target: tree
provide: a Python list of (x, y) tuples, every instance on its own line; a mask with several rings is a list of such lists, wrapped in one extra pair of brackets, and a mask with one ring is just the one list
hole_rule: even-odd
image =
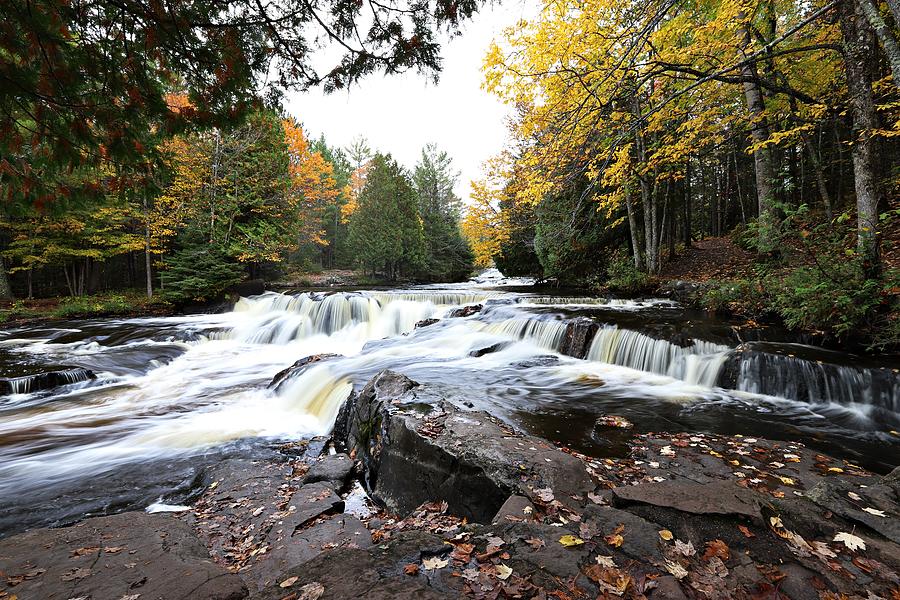
[(473, 268), (474, 256), (459, 228), (461, 200), (455, 195), (454, 188), (460, 174), (453, 170), (451, 157), (444, 151), (440, 151), (434, 144), (429, 144), (423, 150), (419, 161), (414, 169), (412, 179), (418, 198), (418, 204), (423, 223), (426, 248), (425, 263), (422, 273), (426, 279), (441, 281), (454, 281), (463, 279), (470, 274)]
[(412, 274), (422, 267), (425, 253), (422, 221), (418, 211), (418, 199), (409, 179), (400, 166), (388, 155), (376, 154), (372, 160), (366, 183), (359, 197), (358, 207), (350, 217), (350, 243), (358, 262), (365, 268), (373, 272), (382, 271), (388, 279), (393, 280), (402, 275)]
[[(0, 183), (7, 202), (52, 204), (68, 198), (103, 195), (94, 182), (73, 180), (70, 175), (106, 161), (143, 170), (155, 161), (148, 135), (168, 136), (195, 127), (227, 126), (259, 106), (260, 87), (269, 100), (276, 100), (282, 90), (322, 84), (327, 91), (343, 88), (375, 70), (390, 74), (412, 69), (435, 74), (441, 69), (437, 31), (456, 28), (479, 9), (478, 0), (436, 0), (391, 3), (332, 0), (321, 6), (298, 0), (264, 3), (245, 0), (224, 3), (214, 0), (165, 3), (137, 0), (69, 2), (57, 0), (6, 3), (0, 34)], [(165, 99), (174, 86), (184, 90), (195, 108), (176, 111)], [(327, 42), (340, 49), (330, 65), (315, 50)]]

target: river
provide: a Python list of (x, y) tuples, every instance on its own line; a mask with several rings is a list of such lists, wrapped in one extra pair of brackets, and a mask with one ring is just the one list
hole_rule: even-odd
[[(226, 456), (266, 456), (277, 443), (328, 434), (342, 401), (378, 371), (389, 368), (444, 388), (449, 399), (487, 411), (537, 435), (598, 457), (621, 454), (628, 431), (595, 426), (600, 415), (620, 415), (634, 423), (636, 431), (703, 431), (802, 441), (811, 447), (883, 473), (900, 463), (900, 380), (897, 357), (861, 357), (803, 344), (803, 339), (773, 327), (716, 318), (663, 299), (628, 300), (547, 295), (519, 280), (507, 280), (491, 271), (469, 283), (394, 290), (274, 293), (239, 300), (232, 312), (166, 317), (61, 321), (0, 331), (0, 365), (6, 377), (19, 376), (12, 393), (0, 398), (0, 536), (38, 526), (64, 524), (84, 516), (189, 501), (201, 468)], [(90, 369), (97, 377), (73, 382), (47, 390), (31, 391), (29, 374), (64, 368)], [(581, 359), (560, 354), (572, 322), (597, 324)], [(275, 388), (268, 387), (274, 375), (306, 355), (336, 353), (342, 357), (314, 364)], [(483, 309), (467, 317), (442, 318), (455, 308), (482, 303)], [(418, 329), (415, 323), (433, 318), (442, 320)]]

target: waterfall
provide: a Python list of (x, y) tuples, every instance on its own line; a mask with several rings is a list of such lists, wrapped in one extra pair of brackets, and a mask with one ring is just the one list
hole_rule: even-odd
[(515, 318), (480, 326), (482, 331), (493, 334), (518, 339), (527, 339), (541, 347), (554, 352), (559, 351), (566, 334), (567, 322), (556, 320), (543, 320), (523, 318)]
[(7, 394), (26, 394), (65, 385), (91, 380), (95, 378), (94, 373), (88, 369), (80, 368), (74, 368), (55, 371), (52, 371), (19, 377), (4, 379), (0, 379), (0, 393)]
[(735, 352), (733, 359), (738, 365), (732, 382), (737, 390), (792, 399), (816, 404), (833, 402), (841, 404), (864, 404), (880, 407), (900, 414), (900, 374), (889, 368), (870, 368), (833, 364), (816, 360), (810, 360), (781, 353), (759, 351), (749, 344)]
[(269, 292), (260, 296), (239, 299), (234, 311), (240, 322), (224, 332), (210, 334), (215, 339), (226, 339), (255, 344), (284, 344), (318, 335), (330, 336), (338, 331), (359, 342), (411, 332), (418, 321), (440, 316), (448, 304), (467, 297), (481, 297), (473, 294), (382, 294), (338, 293), (325, 295), (310, 293), (290, 295)]
[(729, 347), (701, 340), (694, 340), (691, 346), (683, 347), (634, 331), (611, 326), (604, 326), (596, 334), (587, 355), (588, 360), (618, 365), (662, 375), (666, 375), (692, 383), (711, 387), (716, 385), (719, 374), (728, 357)]

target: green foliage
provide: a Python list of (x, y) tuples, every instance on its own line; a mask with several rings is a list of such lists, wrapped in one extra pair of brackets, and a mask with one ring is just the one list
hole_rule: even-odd
[(417, 193), (426, 247), (424, 264), (420, 273), (421, 278), (436, 281), (459, 281), (469, 276), (474, 268), (474, 254), (462, 235), (459, 224), (461, 200), (452, 191), (460, 174), (452, 169), (452, 161), (447, 153), (439, 150), (432, 144), (424, 148), (420, 159), (414, 170), (412, 179)]
[(418, 209), (418, 199), (407, 175), (391, 156), (378, 154), (374, 158), (365, 186), (359, 198), (359, 205), (350, 220), (350, 243), (359, 264), (370, 271), (382, 271), (388, 279), (395, 280), (398, 276), (414, 274), (423, 267), (425, 259), (425, 245), (422, 222)]
[(240, 282), (244, 275), (244, 268), (217, 246), (194, 239), (186, 242), (182, 248), (165, 260), (165, 269), (161, 274), (167, 299), (180, 302), (191, 300), (200, 301), (214, 299), (233, 284)]
[(877, 309), (884, 305), (887, 291), (900, 285), (900, 273), (889, 273), (885, 282), (865, 277), (861, 259), (848, 260), (839, 260), (830, 266), (826, 275), (820, 267), (800, 267), (792, 270), (783, 278), (772, 281), (769, 288), (772, 304), (789, 327), (804, 329), (827, 329), (840, 337), (845, 337), (869, 325)]
[(700, 299), (701, 305), (708, 310), (735, 312), (747, 312), (757, 315), (770, 310), (770, 302), (760, 281), (756, 279), (734, 279), (736, 280), (713, 281), (707, 282)]
[(543, 270), (539, 259), (535, 251), (535, 219), (533, 206), (501, 201), (501, 208), (507, 212), (507, 216), (510, 227), (509, 235), (500, 244), (500, 253), (494, 256), (496, 267), (507, 277), (543, 276)]
[(606, 286), (610, 289), (615, 291), (632, 294), (640, 293), (646, 290), (650, 282), (649, 276), (635, 267), (632, 259), (626, 253), (618, 252), (612, 256), (607, 266), (607, 277)]

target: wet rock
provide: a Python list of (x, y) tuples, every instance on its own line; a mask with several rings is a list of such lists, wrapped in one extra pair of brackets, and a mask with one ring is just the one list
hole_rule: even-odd
[(198, 600), (238, 600), (247, 597), (247, 589), (239, 577), (211, 560), (206, 549), (188, 525), (168, 515), (132, 512), (113, 516), (88, 519), (72, 527), (57, 529), (41, 529), (0, 540), (0, 570), (6, 577), (0, 581), (0, 595), (49, 600), (66, 600), (72, 598), (112, 599), (129, 598), (180, 598)]
[(401, 533), (387, 543), (367, 549), (357, 548), (343, 548), (322, 554), (285, 572), (257, 596), (261, 600), (280, 600), (296, 592), (299, 597), (301, 589), (321, 589), (320, 600), (345, 600), (351, 598), (364, 598), (368, 600), (429, 600), (461, 597), (459, 578), (451, 578), (447, 569), (428, 571), (422, 569), (414, 576), (407, 575), (403, 569), (409, 564), (420, 565), (423, 558), (449, 553), (449, 548), (440, 537), (424, 532), (413, 531)]
[(417, 329), (429, 326), (438, 323), (441, 319), (431, 318), (421, 320), (415, 323), (414, 328)]
[(0, 394), (29, 393), (53, 388), (78, 382), (96, 379), (94, 372), (85, 368), (66, 368), (58, 370), (51, 371), (14, 378), (0, 378)]
[(452, 310), (447, 313), (447, 316), (451, 318), (460, 317), (468, 317), (478, 313), (482, 310), (483, 306), (482, 304), (476, 304), (474, 305), (470, 305), (455, 309)]
[(283, 576), (290, 568), (300, 565), (336, 548), (368, 548), (372, 545), (370, 533), (359, 519), (350, 515), (336, 515), (319, 521), (303, 529), (294, 531), (292, 535), (285, 536), (272, 544), (267, 554), (241, 574), (251, 590), (260, 591), (270, 585), (283, 581)]
[(499, 524), (507, 522), (508, 520), (525, 521), (532, 520), (535, 513), (534, 511), (535, 507), (529, 499), (523, 496), (515, 495), (511, 495), (504, 503), (491, 520), (491, 524)]
[(600, 326), (591, 319), (586, 317), (579, 317), (568, 322), (565, 331), (565, 336), (560, 347), (560, 353), (577, 358), (582, 359), (586, 357), (594, 337)]
[(649, 597), (653, 599), (668, 600), (688, 600), (684, 592), (679, 581), (673, 576), (663, 576), (656, 579), (656, 586), (651, 592)]
[(269, 389), (278, 389), (283, 382), (299, 374), (309, 365), (335, 358), (341, 357), (342, 355), (325, 353), (305, 357), (297, 361), (292, 365), (276, 374), (268, 385)]
[(342, 489), (348, 481), (353, 470), (353, 462), (346, 454), (340, 453), (338, 454), (328, 455), (313, 463), (312, 463), (304, 480), (304, 484), (320, 482), (327, 482), (336, 489)]
[[(893, 542), (900, 544), (900, 519), (881, 516), (878, 511), (888, 516), (897, 506), (894, 490), (887, 485), (881, 484), (867, 486), (863, 489), (847, 481), (835, 479), (824, 479), (805, 493), (806, 497), (822, 507), (841, 517), (861, 523)], [(876, 513), (866, 512), (865, 507)], [(850, 494), (859, 499), (854, 501)]]
[(468, 356), (473, 357), (480, 357), (489, 354), (498, 352), (510, 346), (512, 342), (499, 342), (483, 348), (477, 349), (469, 352)]
[(624, 506), (630, 503), (640, 503), (663, 507), (673, 508), (679, 511), (702, 515), (707, 514), (732, 515), (743, 516), (757, 521), (761, 519), (758, 499), (754, 493), (729, 481), (714, 480), (701, 484), (680, 480), (654, 483), (642, 483), (638, 485), (615, 488), (613, 492), (617, 506)]
[(530, 497), (538, 489), (551, 487), (562, 503), (573, 502), (572, 496), (581, 498), (595, 487), (579, 460), (554, 448), (544, 441), (512, 430), (486, 413), (463, 411), (443, 399), (440, 394), (395, 372), (384, 371), (371, 380), (359, 394), (350, 398), (342, 411), (345, 422), (336, 427), (335, 436), (343, 435), (345, 446), (363, 461), (365, 481), (374, 498), (396, 512), (405, 515), (424, 502), (442, 499), (448, 503), (451, 513), (479, 522), (489, 523), (511, 493)]

